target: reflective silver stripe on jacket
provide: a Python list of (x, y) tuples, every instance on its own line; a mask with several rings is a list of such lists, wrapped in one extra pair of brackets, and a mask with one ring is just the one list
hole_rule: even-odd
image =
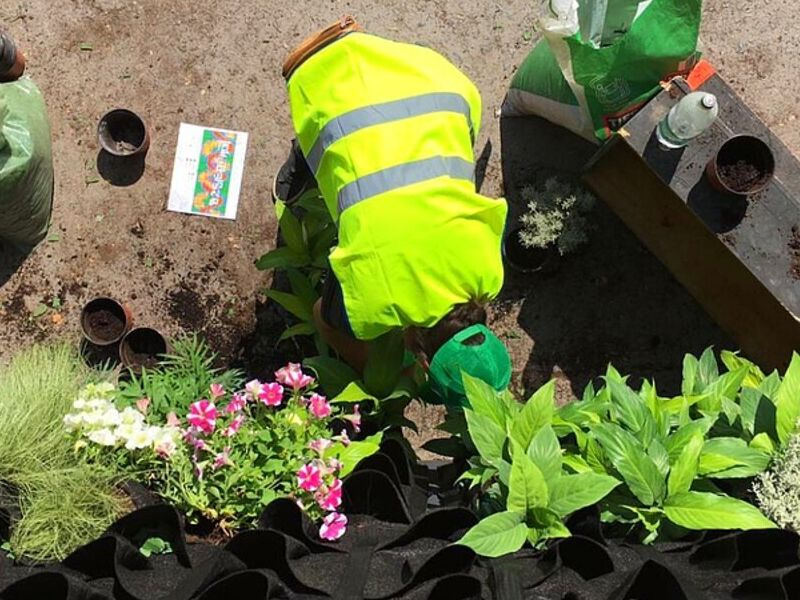
[(372, 105), (353, 110), (333, 119), (324, 126), (306, 159), (309, 166), (314, 174), (318, 172), (325, 150), (339, 140), (355, 132), (368, 127), (437, 112), (454, 112), (465, 116), (474, 142), (474, 132), (469, 103), (461, 94), (441, 92), (420, 95), (395, 101)]
[(392, 190), (440, 177), (445, 176), (455, 179), (474, 181), (474, 164), (459, 157), (446, 157), (438, 156), (430, 158), (405, 163), (364, 176), (348, 184), (341, 189), (338, 195), (338, 208), (340, 214), (348, 208), (364, 200)]

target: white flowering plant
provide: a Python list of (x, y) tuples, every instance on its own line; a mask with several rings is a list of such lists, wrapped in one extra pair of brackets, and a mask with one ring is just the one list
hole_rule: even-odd
[[(274, 382), (250, 381), (243, 390), (232, 391), (217, 383), (211, 384), (206, 397), (194, 401), (182, 417), (173, 412), (164, 417), (150, 410), (150, 400), (142, 397), (134, 406), (118, 407), (115, 386), (106, 382), (85, 387), (73, 405), (73, 411), (64, 417), (64, 427), (76, 438), (75, 451), (85, 452), (90, 460), (113, 463), (132, 477), (143, 480), (153, 491), (185, 513), (191, 523), (206, 519), (214, 521), (225, 534), (254, 524), (267, 504), (279, 497), (291, 497), (313, 518), (320, 520), (320, 537), (333, 541), (345, 533), (347, 518), (338, 511), (342, 503), (342, 478), (354, 468), (358, 461), (378, 450), (381, 433), (361, 441), (351, 441), (347, 431), (360, 431), (361, 417), (357, 404), (345, 413), (315, 391), (317, 382), (294, 363), (278, 371)], [(338, 434), (331, 428), (338, 422)]]

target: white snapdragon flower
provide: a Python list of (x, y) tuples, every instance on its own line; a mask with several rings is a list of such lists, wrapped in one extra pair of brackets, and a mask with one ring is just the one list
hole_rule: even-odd
[(113, 446), (117, 444), (118, 439), (110, 429), (106, 428), (101, 428), (90, 432), (87, 436), (91, 442), (104, 446)]
[(87, 410), (104, 412), (113, 406), (112, 404), (106, 400), (98, 398), (87, 400), (86, 405)]
[(82, 398), (78, 398), (78, 399), (74, 401), (73, 406), (74, 410), (81, 411), (85, 409), (87, 404), (86, 400)]
[(135, 423), (126, 423), (123, 421), (116, 429), (114, 433), (119, 438), (124, 442), (128, 442), (131, 438), (140, 433), (142, 429), (141, 424)]
[(93, 410), (90, 412), (84, 412), (82, 415), (82, 420), (85, 426), (90, 428), (94, 428), (101, 427), (103, 422), (104, 411), (97, 410)]

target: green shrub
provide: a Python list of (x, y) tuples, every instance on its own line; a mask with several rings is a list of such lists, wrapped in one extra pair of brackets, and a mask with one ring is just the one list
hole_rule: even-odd
[(800, 436), (794, 435), (776, 460), (770, 470), (760, 475), (752, 487), (761, 510), (782, 528), (800, 532)]
[(547, 179), (542, 187), (528, 186), (522, 189), (522, 198), (527, 207), (527, 212), (521, 216), (522, 230), (519, 237), (523, 245), (529, 248), (543, 248), (555, 243), (562, 256), (573, 252), (588, 241), (588, 233), (591, 227), (586, 215), (593, 207), (595, 203), (594, 196), (578, 184), (555, 178)]
[(0, 369), (0, 479), (19, 494), (13, 499), (21, 508), (21, 518), (12, 524), (9, 546), (14, 555), (44, 560), (62, 558), (74, 549), (100, 535), (107, 526), (127, 508), (126, 502), (117, 491), (118, 474), (114, 470), (86, 464), (74, 454), (72, 441), (64, 434), (62, 422), (82, 384), (92, 376), (75, 351), (66, 345), (35, 346), (18, 354), (7, 367)]

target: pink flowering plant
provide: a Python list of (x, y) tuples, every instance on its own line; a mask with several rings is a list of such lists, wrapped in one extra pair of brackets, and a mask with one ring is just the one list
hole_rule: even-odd
[[(160, 437), (132, 451), (114, 432), (93, 433), (83, 427), (85, 418), (76, 416), (65, 420), (67, 428), (81, 436), (80, 447), (114, 449), (117, 462), (126, 461), (131, 473), (144, 479), (152, 489), (185, 513), (191, 522), (210, 519), (229, 532), (254, 524), (268, 503), (279, 497), (290, 497), (320, 524), (320, 537), (331, 542), (345, 534), (347, 519), (342, 512), (342, 479), (360, 459), (378, 450), (380, 434), (359, 442), (351, 441), (345, 429), (332, 430), (332, 421), (351, 423), (350, 431), (357, 430), (360, 419), (359, 406), (337, 407), (316, 391), (317, 381), (297, 364), (290, 364), (275, 373), (275, 380), (270, 382), (250, 381), (240, 390), (230, 390), (216, 383), (211, 384), (204, 395), (190, 404), (183, 414), (169, 413), (166, 418), (157, 413), (148, 414), (149, 402), (144, 399), (136, 403), (137, 408), (125, 407), (126, 414), (136, 411), (136, 422), (154, 435), (168, 430), (172, 443), (165, 448)], [(111, 400), (107, 397), (102, 408), (108, 410)]]

